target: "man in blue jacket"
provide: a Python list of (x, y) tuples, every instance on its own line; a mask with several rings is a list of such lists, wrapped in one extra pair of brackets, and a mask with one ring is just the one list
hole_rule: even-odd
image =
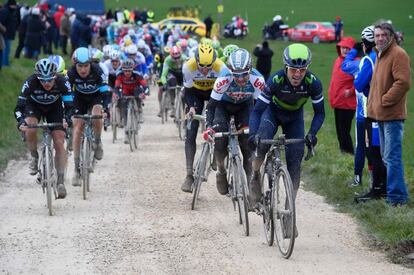
[(10, 65), (9, 61), (9, 57), (11, 45), (11, 43), (15, 38), (16, 31), (20, 22), (20, 17), (19, 10), (16, 8), (18, 7), (15, 0), (8, 0), (4, 8), (0, 10), (0, 23), (6, 28), (6, 32), (3, 35), (5, 43), (5, 47), (3, 51), (2, 62), (2, 66), (8, 66)]

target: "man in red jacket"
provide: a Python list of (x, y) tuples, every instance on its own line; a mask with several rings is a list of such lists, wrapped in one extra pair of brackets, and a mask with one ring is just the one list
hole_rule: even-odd
[(332, 72), (331, 80), (328, 93), (330, 106), (334, 109), (335, 121), (337, 136), (341, 152), (348, 153), (353, 155), (354, 153), (352, 138), (350, 133), (353, 119), (355, 115), (356, 103), (355, 91), (353, 83), (354, 77), (342, 71), (341, 66), (347, 53), (355, 46), (355, 40), (351, 37), (343, 37), (341, 41), (337, 45), (338, 58), (335, 60)]

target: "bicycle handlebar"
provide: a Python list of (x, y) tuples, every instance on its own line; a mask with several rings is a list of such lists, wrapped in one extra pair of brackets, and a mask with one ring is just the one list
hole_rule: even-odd
[(187, 121), (187, 129), (190, 130), (191, 128), (191, 124), (193, 120), (204, 121), (206, 120), (206, 117), (202, 115), (194, 114), (190, 116), (189, 117)]
[(39, 124), (35, 124), (27, 125), (28, 128), (47, 128), (63, 126), (63, 123), (37, 123)]
[(228, 132), (219, 132), (214, 134), (213, 136), (214, 138), (218, 138), (232, 136), (236, 136), (240, 135), (249, 134), (249, 129), (247, 128), (248, 129), (244, 129), (240, 131), (234, 132), (236, 133)]
[(74, 118), (77, 118), (85, 120), (100, 119), (104, 118), (103, 117), (103, 115), (73, 115)]

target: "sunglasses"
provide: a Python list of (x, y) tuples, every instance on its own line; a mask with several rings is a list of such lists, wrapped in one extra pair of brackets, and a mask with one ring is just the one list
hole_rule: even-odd
[(290, 66), (287, 67), (288, 71), (291, 71), (289, 72), (293, 73), (299, 72), (301, 74), (306, 73), (307, 69), (307, 67), (301, 68), (288, 67)]
[(212, 66), (212, 64), (205, 65), (201, 64), (199, 64), (197, 65), (201, 68), (206, 68), (210, 69)]
[(38, 78), (38, 80), (42, 83), (50, 83), (51, 82), (56, 78), (54, 77), (50, 78)]
[(248, 70), (247, 72), (238, 73), (234, 73), (234, 71), (232, 74), (234, 78), (244, 78), (248, 76), (249, 74)]

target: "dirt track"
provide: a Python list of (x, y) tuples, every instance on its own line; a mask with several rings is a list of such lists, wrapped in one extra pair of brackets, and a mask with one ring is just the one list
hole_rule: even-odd
[(288, 261), (281, 258), (276, 247), (268, 247), (265, 243), (260, 216), (250, 213), (251, 236), (245, 238), (229, 199), (218, 194), (215, 187), (215, 176), (211, 174), (208, 183), (203, 185), (197, 211), (190, 211), (191, 195), (180, 191), (180, 186), (184, 176), (184, 143), (178, 140), (175, 126), (170, 122), (164, 126), (155, 115), (158, 107), (154, 94), (148, 98), (145, 108), (145, 121), (141, 132), (139, 150), (131, 153), (127, 145), (122, 144), (122, 139), (115, 144), (111, 143), (111, 132), (105, 133), (103, 139), (105, 156), (98, 164), (92, 178), (91, 192), (87, 200), (82, 199), (81, 190), (67, 183), (68, 197), (64, 200), (54, 201), (55, 216), (50, 217), (47, 212), (46, 200), (40, 188), (28, 174), (27, 161), (11, 162), (0, 184), (0, 273), (11, 274), (185, 274), (213, 273), (252, 274), (413, 274), (411, 270), (387, 262), (382, 254), (368, 250), (358, 236), (356, 224), (346, 215), (337, 213), (318, 196), (309, 192), (300, 191), (297, 200), (299, 234), (292, 257)]

